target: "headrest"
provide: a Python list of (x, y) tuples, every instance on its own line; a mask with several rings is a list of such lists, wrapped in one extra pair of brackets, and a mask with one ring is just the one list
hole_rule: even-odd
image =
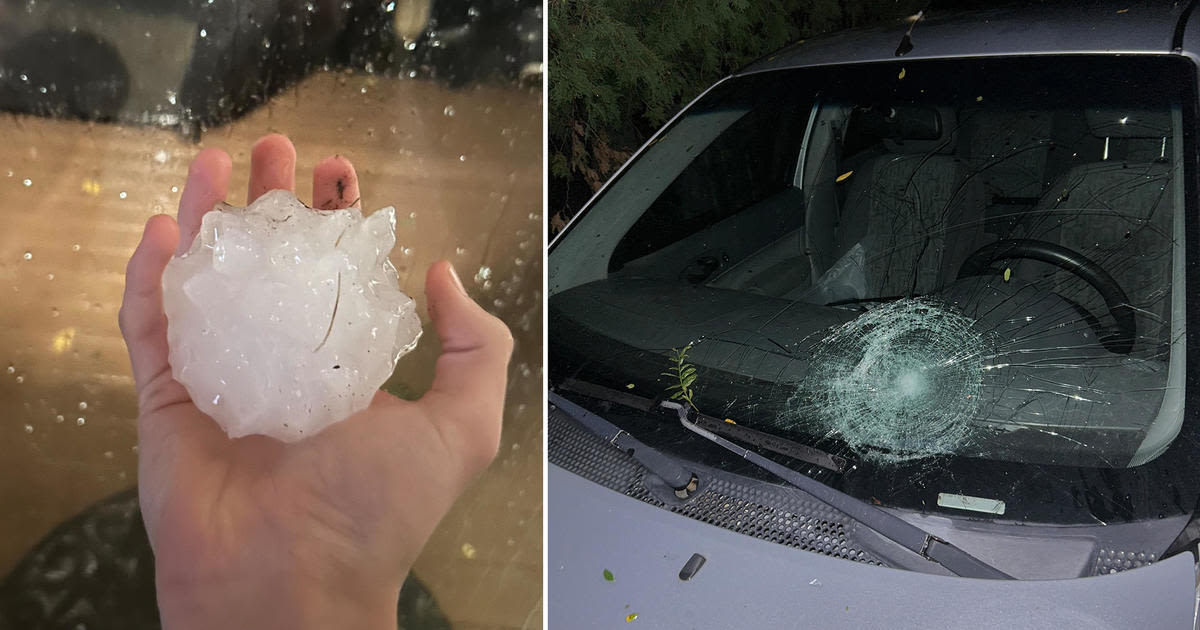
[(1085, 111), (1087, 123), (1093, 135), (1097, 137), (1130, 138), (1162, 138), (1171, 135), (1171, 114), (1169, 110), (1149, 110), (1106, 108), (1090, 108)]

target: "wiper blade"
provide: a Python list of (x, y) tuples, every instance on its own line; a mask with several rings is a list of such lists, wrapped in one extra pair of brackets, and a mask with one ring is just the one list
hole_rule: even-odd
[[(712, 416), (696, 413), (695, 417), (697, 424), (715, 433), (817, 466), (839, 473), (845, 470), (847, 463), (845, 459), (813, 447), (778, 436), (721, 420)], [(652, 412), (660, 406), (656, 400), (617, 390), (572, 378), (567, 378), (560, 385), (561, 389), (572, 391), (586, 396), (646, 412)]]
[(1011, 576), (975, 557), (958, 547), (892, 514), (830, 487), (734, 443), (699, 426), (688, 417), (690, 407), (667, 401), (660, 406), (676, 410), (682, 425), (688, 430), (738, 455), (843, 513), (884, 537), (917, 554), (944, 567), (958, 576), (991, 579), (1013, 579)]
[(627, 453), (648, 470), (659, 477), (674, 490), (676, 497), (686, 498), (698, 488), (699, 480), (697, 476), (674, 459), (643, 443), (624, 430), (614, 424), (551, 391), (548, 395), (549, 402), (569, 415), (589, 430), (615, 447)]
[(800, 443), (736, 424), (729, 423), (708, 415), (696, 413), (694, 422), (699, 426), (714, 433), (780, 454), (839, 473), (845, 470), (847, 461), (843, 458)]

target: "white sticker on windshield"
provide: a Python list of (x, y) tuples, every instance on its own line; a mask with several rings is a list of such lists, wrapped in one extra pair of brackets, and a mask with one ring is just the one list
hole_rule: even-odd
[(999, 515), (1003, 515), (1006, 509), (1005, 502), (1000, 500), (976, 497), (966, 495), (945, 493), (938, 493), (937, 504), (942, 507), (952, 508)]

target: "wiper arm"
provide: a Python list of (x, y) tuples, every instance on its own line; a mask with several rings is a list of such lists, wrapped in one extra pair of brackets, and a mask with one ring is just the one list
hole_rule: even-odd
[(551, 391), (548, 395), (549, 402), (569, 415), (589, 430), (615, 447), (626, 452), (645, 468), (659, 477), (674, 490), (675, 495), (680, 498), (686, 498), (698, 488), (699, 480), (697, 476), (674, 459), (643, 443), (624, 430), (614, 424)]
[[(845, 471), (848, 462), (843, 458), (823, 451), (819, 449), (778, 436), (735, 424), (726, 422), (714, 417), (696, 413), (695, 418), (696, 424), (715, 433), (838, 473)], [(567, 377), (560, 385), (561, 389), (576, 392), (588, 397), (651, 413), (659, 407), (657, 400)]]
[(1013, 579), (1011, 576), (975, 557), (958, 547), (892, 514), (830, 487), (734, 443), (699, 426), (688, 417), (689, 407), (665, 400), (660, 406), (676, 410), (683, 426), (688, 430), (738, 455), (843, 513), (884, 537), (917, 554), (944, 567), (958, 576), (991, 579)]

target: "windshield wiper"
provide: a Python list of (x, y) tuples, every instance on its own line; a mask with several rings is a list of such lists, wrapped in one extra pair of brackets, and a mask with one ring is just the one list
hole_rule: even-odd
[(682, 425), (688, 430), (738, 455), (843, 513), (875, 532), (926, 559), (939, 564), (958, 576), (991, 579), (1015, 579), (1009, 575), (975, 557), (958, 547), (890, 513), (830, 487), (734, 443), (699, 426), (689, 418), (689, 407), (665, 400), (660, 406), (676, 410)]
[[(752, 431), (735, 425), (707, 422), (708, 429), (699, 423), (712, 419), (697, 413), (690, 407), (671, 401), (658, 401), (575, 379), (566, 379), (560, 387), (591, 397), (650, 413), (657, 407), (675, 410), (684, 428), (734, 453), (841, 512), (883, 537), (928, 560), (939, 564), (960, 577), (995, 579), (1015, 579), (1010, 576), (952, 544), (892, 514), (764, 457), (717, 434), (713, 429), (729, 432), (736, 428)], [(586, 428), (629, 453), (636, 460), (676, 489), (676, 495), (685, 498), (677, 484), (688, 478), (691, 492), (696, 489), (696, 477), (675, 460), (635, 439), (622, 429), (554, 392), (549, 392), (549, 401), (582, 423)], [(772, 438), (771, 448), (762, 443), (756, 445), (818, 465), (822, 455), (837, 467), (825, 466), (840, 472), (846, 460), (810, 447), (756, 431), (752, 433)], [(791, 445), (790, 453), (780, 448), (779, 441)]]
[[(839, 473), (846, 469), (847, 461), (843, 458), (792, 440), (746, 427), (697, 412), (693, 417), (698, 425), (720, 435)], [(656, 400), (572, 378), (567, 378), (559, 385), (559, 389), (576, 392), (588, 397), (620, 405), (649, 413), (654, 411), (660, 406)]]

